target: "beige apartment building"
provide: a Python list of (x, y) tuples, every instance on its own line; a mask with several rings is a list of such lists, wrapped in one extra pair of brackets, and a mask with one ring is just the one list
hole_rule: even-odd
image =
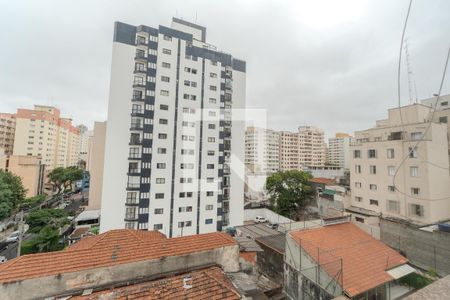
[(346, 169), (350, 169), (350, 146), (352, 138), (349, 134), (345, 133), (336, 133), (335, 137), (329, 138), (328, 140), (327, 157), (327, 161), (329, 165), (336, 166)]
[(30, 197), (38, 195), (44, 193), (44, 186), (46, 174), (45, 173), (45, 165), (41, 163), (41, 159), (35, 156), (28, 156), (6, 155), (0, 155), (0, 169), (10, 172), (18, 176), (22, 179), (22, 183), (27, 191), (26, 197)]
[(61, 118), (59, 109), (49, 106), (35, 105), (33, 109), (18, 109), (16, 115), (16, 121), (15, 138), (13, 152), (14, 155), (36, 156), (42, 158), (42, 163), (46, 165), (49, 170), (58, 167), (77, 166), (79, 149), (79, 130), (72, 125), (72, 120), (68, 118)]
[(0, 154), (12, 155), (13, 151), (14, 142), (15, 122), (15, 116), (14, 114), (6, 113), (0, 113)]
[(365, 222), (369, 219), (380, 215), (400, 218), (416, 224), (429, 224), (450, 218), (450, 184), (448, 149), (448, 135), (447, 124), (435, 122), (429, 123), (431, 116), (431, 107), (419, 104), (414, 104), (400, 108), (389, 109), (388, 114), (388, 119), (377, 122), (375, 127), (367, 130), (355, 132), (355, 140), (351, 147), (352, 154), (350, 163), (352, 196), (349, 211), (362, 213), (356, 218), (360, 222)]
[(300, 126), (297, 132), (292, 132), (284, 131), (280, 132), (280, 156), (279, 154), (280, 168), (281, 171), (296, 169), (302, 170), (308, 166), (321, 166), (325, 165), (326, 159), (326, 146), (324, 138), (324, 131), (318, 127), (312, 126)]
[(89, 200), (88, 209), (90, 210), (101, 209), (101, 201), (103, 182), (104, 157), (105, 151), (105, 145), (106, 131), (107, 121), (103, 122), (95, 122), (94, 127), (92, 141), (91, 146), (89, 150), (89, 156), (88, 163), (90, 170), (90, 177)]

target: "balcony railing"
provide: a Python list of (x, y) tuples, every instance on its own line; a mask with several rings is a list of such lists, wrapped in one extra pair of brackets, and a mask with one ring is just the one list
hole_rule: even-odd
[(129, 169), (128, 171), (128, 175), (139, 175), (141, 171), (139, 168), (132, 168), (134, 169)]
[(142, 139), (138, 138), (132, 138), (131, 140), (130, 138), (129, 145), (142, 145)]
[(141, 154), (139, 153), (130, 153), (128, 157), (129, 160), (137, 160), (141, 159)]
[(133, 88), (145, 88), (146, 84), (143, 80), (142, 82), (134, 82), (133, 84)]
[(144, 98), (141, 96), (133, 96), (132, 99), (132, 101), (144, 101)]
[(143, 39), (138, 39), (136, 42), (137, 45), (148, 45), (148, 44), (147, 40)]
[(147, 70), (146, 68), (135, 68), (134, 71), (134, 73), (139, 73), (146, 74)]
[(135, 56), (135, 60), (145, 60), (146, 62), (147, 58), (145, 55), (145, 54), (136, 54)]
[(130, 128), (130, 130), (142, 130), (143, 128), (143, 124), (141, 123), (131, 123)]
[(127, 199), (125, 204), (129, 206), (135, 206), (139, 205), (139, 203), (137, 199), (138, 198), (130, 198), (132, 199)]
[(140, 186), (140, 184), (138, 183), (128, 183), (127, 185), (127, 189), (128, 191), (132, 191), (139, 190)]

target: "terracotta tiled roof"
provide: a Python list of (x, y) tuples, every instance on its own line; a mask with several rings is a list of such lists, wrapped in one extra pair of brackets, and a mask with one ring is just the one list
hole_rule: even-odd
[[(83, 300), (112, 299), (118, 300), (123, 299), (203, 299), (228, 300), (241, 299), (240, 295), (226, 276), (217, 266), (205, 269), (199, 270), (167, 278), (126, 286), (95, 292), (92, 295), (71, 297), (70, 299)], [(188, 274), (193, 278), (189, 283), (193, 286), (188, 289), (184, 288), (184, 279)]]
[(139, 231), (123, 229), (124, 230), (112, 230), (100, 235), (83, 239), (66, 250), (21, 256), (0, 265), (0, 282), (2, 283), (72, 272), (90, 269), (159, 258), (169, 256), (175, 256), (237, 244), (228, 234), (218, 232), (166, 239), (164, 235), (154, 231)]
[(335, 181), (333, 179), (318, 177), (317, 178), (313, 178), (309, 180), (309, 182), (314, 183), (323, 184), (328, 185), (335, 184)]
[(345, 291), (352, 297), (382, 284), (394, 280), (386, 271), (394, 267), (407, 263), (407, 259), (381, 242), (375, 239), (352, 223), (344, 223), (342, 224), (333, 225), (307, 230), (290, 232), (290, 234), (313, 259), (320, 264), (327, 273), (332, 276), (338, 276), (341, 269), (340, 259), (342, 258), (343, 268), (343, 286)]

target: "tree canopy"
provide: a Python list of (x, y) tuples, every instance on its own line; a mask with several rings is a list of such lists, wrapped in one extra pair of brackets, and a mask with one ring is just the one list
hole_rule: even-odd
[(49, 180), (58, 191), (58, 195), (65, 189), (71, 189), (74, 181), (81, 180), (83, 176), (83, 171), (77, 167), (71, 166), (66, 168), (60, 167), (53, 169), (48, 175)]
[(309, 173), (297, 170), (288, 170), (290, 171), (278, 172), (271, 175), (266, 179), (266, 189), (270, 196), (270, 202), (275, 212), (276, 212), (286, 217), (291, 218), (299, 211), (303, 211), (305, 208), (313, 192), (312, 188), (309, 184), (309, 180), (313, 177)]
[(4, 171), (0, 169), (0, 219), (8, 218), (25, 198), (26, 190), (23, 185), (20, 177), (9, 172)]
[(69, 222), (67, 218), (67, 213), (60, 209), (42, 209), (30, 213), (27, 218), (27, 223), (29, 226), (29, 232), (35, 233), (40, 232), (42, 228), (46, 226), (50, 226), (51, 228), (58, 229), (60, 228)]

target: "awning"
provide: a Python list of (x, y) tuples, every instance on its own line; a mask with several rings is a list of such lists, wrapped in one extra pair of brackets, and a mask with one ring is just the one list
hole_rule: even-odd
[(405, 264), (391, 269), (387, 271), (388, 274), (395, 279), (398, 279), (403, 277), (416, 271), (414, 268), (407, 264)]

